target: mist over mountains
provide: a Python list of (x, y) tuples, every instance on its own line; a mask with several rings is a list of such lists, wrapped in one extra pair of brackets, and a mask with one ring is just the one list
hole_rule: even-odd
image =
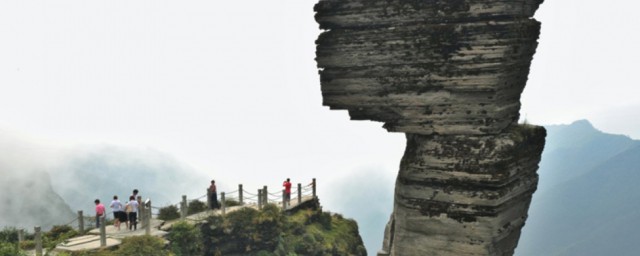
[(94, 145), (71, 148), (50, 147), (45, 144), (28, 140), (0, 130), (0, 186), (3, 190), (0, 194), (0, 227), (8, 226), (24, 228), (30, 230), (35, 226), (42, 226), (45, 230), (54, 225), (64, 225), (76, 218), (78, 210), (82, 210), (86, 216), (94, 216), (94, 199), (100, 199), (107, 207), (114, 195), (118, 195), (122, 202), (126, 202), (133, 189), (138, 188), (143, 199), (150, 198), (155, 206), (163, 206), (180, 202), (182, 194), (191, 199), (204, 194), (210, 179), (203, 176), (195, 170), (168, 154), (150, 149), (131, 148), (109, 145)]
[(569, 125), (547, 126), (548, 136), (539, 171), (540, 177), (539, 189), (534, 195), (529, 212), (529, 217), (523, 230), (519, 245), (515, 255), (637, 255), (640, 232), (637, 227), (640, 222), (640, 185), (640, 141), (634, 140), (626, 136), (607, 134), (597, 130), (588, 121), (582, 120)]
[(47, 167), (46, 148), (7, 135), (4, 131), (0, 129), (0, 186), (2, 190), (0, 194), (0, 227), (11, 226), (33, 230), (33, 226), (40, 226), (46, 230), (54, 224), (63, 224), (73, 219), (75, 214), (62, 198), (52, 188), (49, 174), (44, 171)]
[(191, 198), (205, 194), (208, 183), (208, 178), (202, 176), (189, 166), (180, 162), (168, 154), (149, 149), (133, 149), (107, 145), (99, 145), (75, 149), (67, 153), (61, 164), (50, 170), (52, 174), (52, 185), (55, 189), (69, 204), (72, 208), (92, 212), (94, 205), (93, 201), (98, 197), (107, 207), (114, 195), (118, 196), (121, 202), (126, 202), (134, 189), (138, 189), (143, 199), (149, 198), (155, 206), (163, 206), (178, 203), (181, 199), (181, 195), (186, 195)]
[(0, 201), (2, 205), (0, 209), (0, 227), (9, 226), (23, 228), (32, 231), (34, 226), (40, 226), (45, 230), (56, 224), (60, 225), (68, 222), (74, 219), (76, 215), (61, 197), (55, 192), (51, 186), (49, 175), (45, 172), (31, 171), (27, 171), (29, 176), (20, 176), (10, 175), (16, 170), (0, 167), (0, 174), (3, 178), (0, 181), (0, 185), (3, 191), (0, 195)]

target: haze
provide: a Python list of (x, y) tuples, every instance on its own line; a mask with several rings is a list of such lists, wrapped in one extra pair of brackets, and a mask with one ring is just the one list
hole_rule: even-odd
[[(347, 213), (347, 217), (356, 217), (361, 226), (368, 214), (389, 215), (391, 211), (390, 197), (379, 197), (386, 209), (373, 202), (370, 209), (355, 211), (353, 207), (364, 208), (348, 197), (366, 190), (390, 196), (404, 145), (404, 135), (387, 133), (379, 123), (350, 121), (346, 111), (331, 111), (323, 106), (315, 61), (315, 40), (320, 32), (313, 18), (313, 0), (247, 1), (9, 1), (0, 1), (0, 131), (7, 136), (39, 145), (36, 150), (55, 152), (95, 145), (111, 145), (142, 150), (151, 149), (166, 153), (206, 177), (215, 178), (223, 189), (233, 190), (239, 182), (252, 189), (265, 185), (278, 187), (286, 176), (301, 184), (317, 177), (321, 202), (327, 210)], [(638, 50), (640, 25), (635, 20), (635, 11), (640, 4), (627, 0), (598, 1), (546, 0), (535, 17), (543, 23), (542, 33), (523, 97), (522, 118), (533, 124), (569, 123), (578, 119), (588, 119), (604, 131), (640, 138), (640, 121), (634, 118), (640, 108), (636, 97), (640, 92), (634, 78), (635, 61), (640, 58)], [(383, 224), (376, 223), (377, 237), (364, 237), (369, 253), (377, 250), (382, 237)]]

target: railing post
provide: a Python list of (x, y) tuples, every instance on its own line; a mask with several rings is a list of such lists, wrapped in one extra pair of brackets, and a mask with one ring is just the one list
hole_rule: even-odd
[(262, 190), (260, 189), (258, 189), (258, 209), (262, 209), (262, 203), (263, 205), (262, 199), (263, 201)]
[(239, 198), (239, 203), (240, 205), (244, 205), (243, 200), (243, 185), (241, 184), (240, 183), (238, 188)]
[(84, 234), (84, 221), (83, 212), (84, 211), (80, 210), (76, 213), (78, 213), (78, 227), (80, 234)]
[(210, 207), (208, 208), (212, 210), (215, 208), (213, 208), (214, 206), (212, 205), (213, 203), (211, 199), (211, 194), (208, 188), (207, 189), (206, 193), (207, 201), (207, 206)]
[(286, 210), (287, 209), (286, 198), (286, 190), (283, 189), (282, 192), (282, 206), (283, 210)]
[(267, 186), (265, 186), (267, 185), (263, 186), (263, 205), (265, 205), (266, 206), (269, 202), (269, 196)]
[(312, 183), (312, 194), (313, 198), (316, 198), (316, 178), (313, 178)]
[(151, 200), (147, 199), (147, 200), (144, 204), (146, 209), (144, 216), (145, 214), (146, 224), (147, 224), (145, 227), (145, 233), (146, 235), (150, 235), (151, 233), (151, 223), (152, 213)]
[(223, 216), (225, 215), (226, 211), (226, 205), (225, 192), (222, 192), (220, 193), (221, 197), (221, 212)]
[(100, 228), (99, 226), (100, 234), (100, 245), (101, 247), (105, 247), (106, 245), (106, 219), (104, 213), (103, 215), (99, 217), (100, 221)]
[(18, 239), (19, 243), (23, 242), (24, 240), (24, 229), (19, 229), (18, 232)]
[(297, 201), (298, 205), (300, 205), (302, 201), (302, 187), (301, 183), (298, 183), (297, 186)]
[(36, 256), (42, 256), (43, 254), (42, 236), (41, 232), (41, 228), (40, 226), (36, 226), (35, 228), (34, 226), (35, 236), (34, 238), (35, 242), (35, 252)]
[(141, 222), (140, 223), (140, 226), (141, 228), (146, 227), (146, 209), (144, 204), (139, 204), (138, 208), (137, 221)]
[(181, 206), (180, 213), (181, 220), (184, 220), (186, 218), (187, 212), (187, 197), (186, 195), (182, 195), (182, 201), (180, 205)]

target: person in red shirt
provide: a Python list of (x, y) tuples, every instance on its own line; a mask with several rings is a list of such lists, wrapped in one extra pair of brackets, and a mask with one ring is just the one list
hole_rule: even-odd
[(290, 206), (291, 190), (292, 183), (291, 185), (290, 180), (288, 177), (285, 182), (284, 180), (283, 186), (285, 189), (284, 194), (285, 192), (284, 199), (286, 203), (286, 206)]
[(95, 208), (96, 212), (96, 227), (100, 227), (100, 219), (105, 213), (105, 208), (103, 204), (101, 204), (99, 199), (96, 199), (94, 202), (96, 206)]

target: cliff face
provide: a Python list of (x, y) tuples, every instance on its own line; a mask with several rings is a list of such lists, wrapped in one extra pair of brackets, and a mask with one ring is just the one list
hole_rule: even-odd
[(382, 121), (388, 131), (406, 133), (408, 141), (396, 184), (394, 211), (387, 229), (383, 250), (392, 255), (488, 255), (512, 254), (524, 223), (531, 196), (537, 185), (537, 168), (544, 142), (545, 132), (543, 128), (517, 125), (520, 105), (519, 99), (526, 82), (530, 63), (536, 47), (540, 24), (531, 18), (542, 0), (499, 1), (493, 0), (431, 0), (427, 1), (371, 0), (321, 0), (316, 6), (316, 19), (324, 31), (317, 40), (317, 62), (320, 70), (323, 104), (331, 108), (348, 110), (352, 119)]

